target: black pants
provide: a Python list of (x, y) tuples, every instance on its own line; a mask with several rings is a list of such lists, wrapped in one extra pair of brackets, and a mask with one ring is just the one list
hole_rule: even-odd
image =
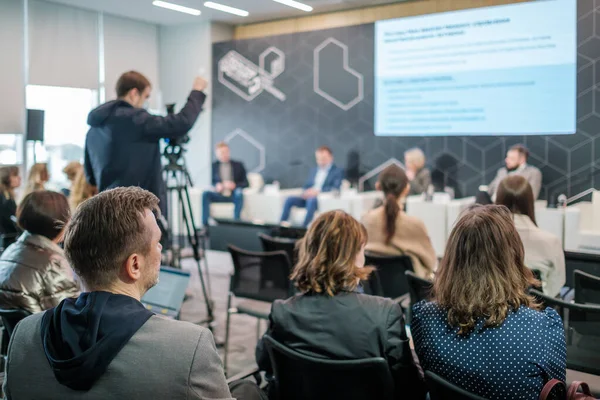
[(249, 380), (242, 379), (231, 382), (229, 385), (230, 391), (233, 397), (239, 400), (268, 400), (267, 396), (258, 386), (255, 382)]

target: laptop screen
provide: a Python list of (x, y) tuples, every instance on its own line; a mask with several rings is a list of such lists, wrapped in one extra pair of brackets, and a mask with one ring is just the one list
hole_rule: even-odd
[(159, 283), (148, 291), (142, 298), (142, 303), (169, 309), (179, 311), (183, 302), (186, 290), (188, 286), (190, 278), (190, 273), (182, 270), (165, 267), (161, 267), (159, 275)]

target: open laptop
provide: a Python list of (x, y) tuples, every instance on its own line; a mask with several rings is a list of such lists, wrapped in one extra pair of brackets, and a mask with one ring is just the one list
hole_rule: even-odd
[(141, 301), (144, 306), (149, 310), (158, 315), (164, 316), (169, 318), (178, 319), (181, 308), (184, 300), (185, 292), (188, 286), (190, 278), (190, 272), (163, 266), (160, 268), (159, 277), (159, 283), (148, 291), (143, 297)]

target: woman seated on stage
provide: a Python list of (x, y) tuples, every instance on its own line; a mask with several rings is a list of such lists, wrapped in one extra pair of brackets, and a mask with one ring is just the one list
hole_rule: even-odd
[(382, 255), (409, 255), (412, 260), (414, 272), (419, 276), (427, 279), (431, 278), (437, 263), (437, 258), (426, 228), (423, 222), (414, 216), (410, 216), (403, 212), (403, 205), (410, 188), (406, 173), (396, 165), (391, 165), (382, 172), (376, 185), (377, 189), (383, 191), (385, 198), (383, 205), (368, 212), (363, 216), (362, 221), (368, 233), (367, 251)]
[(422, 150), (418, 148), (414, 148), (406, 151), (404, 155), (406, 171), (407, 176), (410, 182), (410, 188), (409, 195), (416, 195), (425, 193), (432, 182), (430, 170), (425, 167), (426, 161), (425, 156)]
[(547, 295), (553, 297), (558, 296), (566, 281), (565, 259), (562, 244), (559, 238), (548, 232), (544, 231), (537, 226), (535, 215), (534, 196), (532, 188), (525, 177), (517, 175), (511, 175), (500, 182), (497, 191), (496, 204), (504, 205), (512, 212), (516, 228), (523, 243), (525, 251), (525, 264), (529, 269), (539, 271), (542, 283), (543, 292)]
[[(364, 252), (367, 236), (364, 227), (350, 215), (338, 210), (323, 213), (311, 224), (306, 236), (299, 241), (299, 258), (291, 277), (301, 293), (289, 299), (275, 301), (272, 306), (268, 335), (293, 350), (312, 356), (338, 360), (361, 359), (381, 356), (386, 359), (395, 382), (395, 386), (401, 398), (419, 399), (424, 397), (424, 387), (412, 358), (401, 309), (399, 305), (390, 299), (363, 294), (359, 282), (366, 279), (373, 270), (365, 266)], [(258, 343), (256, 354), (258, 366), (270, 374), (272, 368), (263, 340)]]
[(545, 383), (552, 378), (564, 381), (566, 370), (566, 347), (562, 321), (557, 312), (549, 307), (544, 310), (528, 292), (530, 286), (539, 284), (524, 263), (524, 250), (509, 210), (502, 205), (473, 206), (461, 217), (452, 231), (434, 283), (431, 302), (419, 302), (413, 308), (411, 330), (416, 352), (423, 370), (433, 372), (461, 388), (490, 400), (507, 399), (537, 400)]

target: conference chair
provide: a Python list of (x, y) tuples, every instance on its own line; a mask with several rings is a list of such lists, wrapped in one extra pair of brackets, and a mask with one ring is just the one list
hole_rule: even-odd
[(376, 270), (369, 281), (376, 295), (390, 298), (399, 303), (407, 297), (408, 289), (408, 283), (405, 275), (405, 271), (413, 271), (412, 261), (409, 256), (404, 255), (396, 256), (384, 256), (371, 253), (365, 253), (365, 265), (374, 266)]
[(600, 276), (600, 255), (594, 254), (565, 251), (566, 281), (565, 286), (572, 288), (574, 287), (573, 274), (575, 270), (579, 270), (595, 276)]
[(262, 247), (265, 252), (281, 251), (285, 251), (288, 257), (291, 262), (292, 268), (296, 264), (297, 260), (297, 255), (295, 249), (295, 247), (297, 240), (285, 238), (275, 237), (270, 236), (261, 232), (258, 235), (261, 242)]
[(553, 308), (562, 316), (567, 348), (567, 368), (573, 370), (589, 374), (600, 375), (600, 305), (570, 303), (559, 299), (547, 296), (535, 289), (530, 289), (529, 293), (537, 298), (547, 307)]
[(0, 347), (0, 352), (3, 357), (3, 369), (6, 364), (6, 360), (9, 342), (15, 327), (16, 327), (17, 323), (31, 314), (29, 311), (21, 309), (0, 309), (0, 318), (2, 322), (2, 341)]
[(450, 399), (471, 400), (487, 400), (484, 398), (469, 392), (447, 381), (435, 373), (429, 371), (425, 371), (425, 377), (428, 389), (429, 389), (429, 395), (431, 400), (446, 400)]
[(579, 304), (593, 304), (600, 305), (600, 277), (589, 274), (579, 270), (574, 270), (573, 276), (575, 291), (575, 302)]
[(383, 358), (379, 357), (355, 360), (334, 360), (315, 357), (299, 353), (278, 342), (268, 335), (263, 337), (272, 364), (274, 379), (273, 395), (276, 400), (292, 400), (309, 399), (313, 400), (348, 399), (367, 399), (390, 400), (394, 398), (394, 385), (387, 361)]
[[(243, 250), (230, 244), (228, 248), (233, 261), (234, 271), (231, 277), (227, 305), (224, 358), (224, 369), (227, 374), (230, 331), (230, 319), (233, 314), (245, 314), (257, 318), (257, 341), (260, 335), (260, 319), (268, 320), (272, 302), (278, 299), (286, 299), (293, 294), (293, 286), (289, 278), (291, 265), (287, 253), (283, 251), (267, 252), (252, 252)], [(235, 307), (232, 303), (235, 297), (236, 301)]]
[(412, 307), (417, 303), (423, 300), (428, 300), (433, 284), (431, 281), (419, 277), (412, 271), (406, 270), (405, 275), (407, 280), (409, 292), (410, 302), (406, 309), (405, 315), (406, 323), (410, 324), (412, 312)]

